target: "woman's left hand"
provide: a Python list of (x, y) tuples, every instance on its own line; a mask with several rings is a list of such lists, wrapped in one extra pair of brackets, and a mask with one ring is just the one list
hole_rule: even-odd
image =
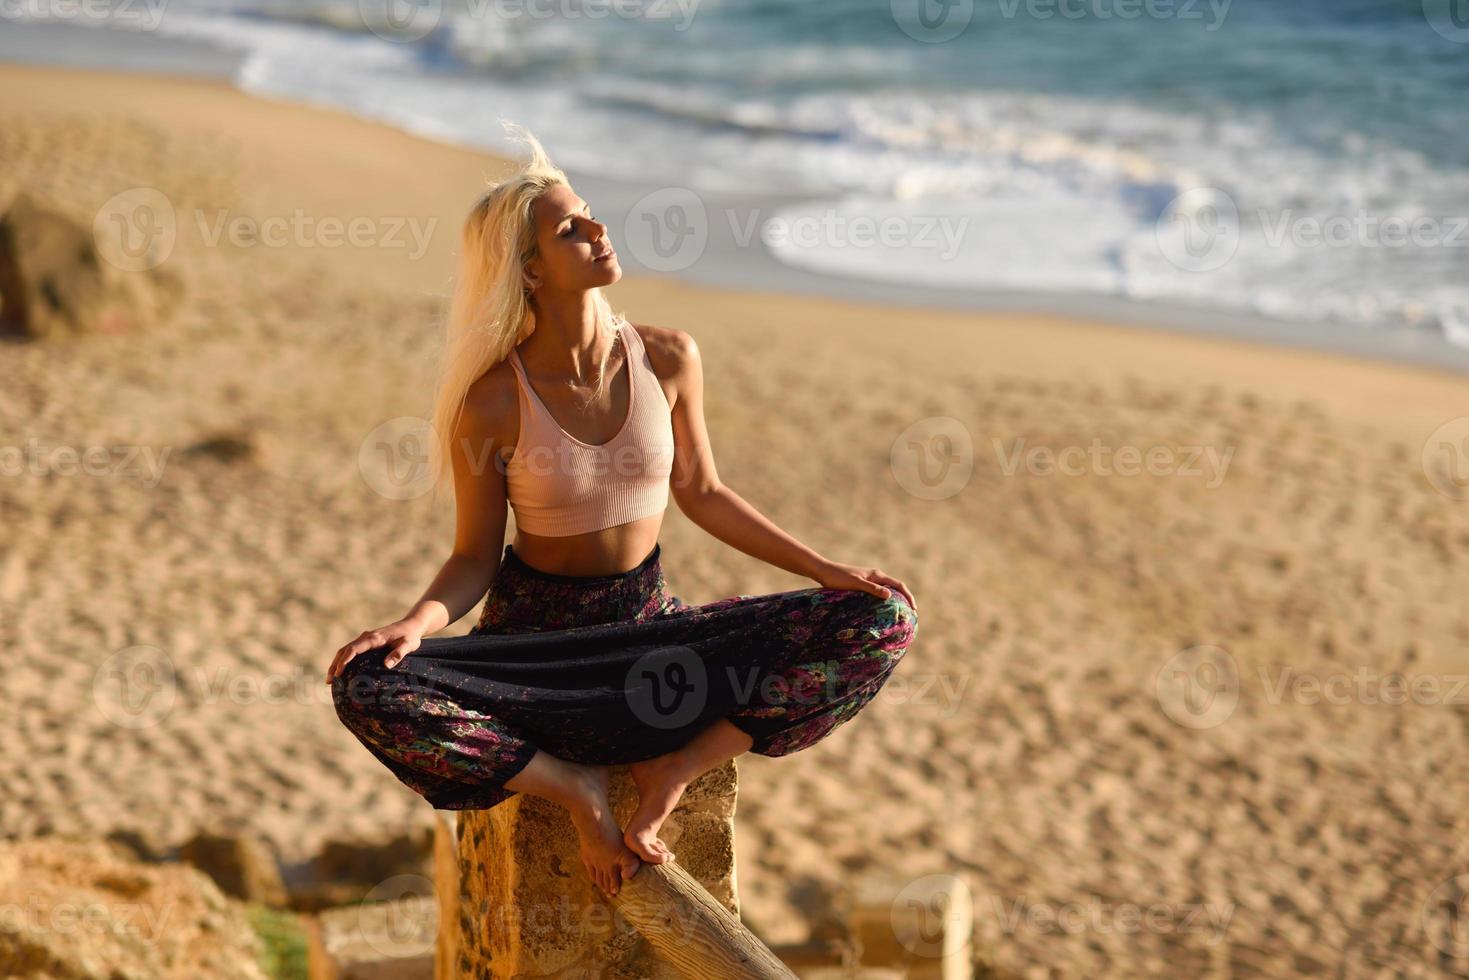
[(911, 592), (904, 583), (876, 568), (859, 566), (836, 562), (828, 562), (821, 570), (811, 577), (824, 588), (849, 589), (868, 592), (885, 599), (895, 590), (901, 593), (916, 613), (916, 602)]

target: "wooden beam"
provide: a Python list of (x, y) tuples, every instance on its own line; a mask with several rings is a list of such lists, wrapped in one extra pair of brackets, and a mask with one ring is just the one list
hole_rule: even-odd
[(759, 980), (796, 980), (796, 975), (726, 908), (718, 902), (683, 868), (673, 861), (655, 865), (643, 863), (632, 879), (623, 881), (611, 902), (617, 910), (653, 947), (659, 956), (693, 980), (726, 980), (732, 978)]

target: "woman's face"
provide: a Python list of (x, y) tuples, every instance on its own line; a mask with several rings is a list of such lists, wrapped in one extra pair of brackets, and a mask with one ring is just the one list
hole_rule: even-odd
[(527, 274), (535, 284), (534, 294), (547, 290), (574, 292), (604, 286), (618, 281), (623, 275), (607, 235), (607, 226), (594, 218), (588, 205), (569, 187), (557, 184), (532, 203), (532, 216), (536, 225), (539, 254), (527, 264)]

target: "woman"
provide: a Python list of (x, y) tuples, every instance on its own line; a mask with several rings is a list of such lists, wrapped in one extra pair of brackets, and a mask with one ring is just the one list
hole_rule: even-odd
[[(423, 596), (401, 620), (364, 633), (339, 649), (327, 673), (341, 721), (399, 778), (439, 809), (486, 809), (521, 791), (565, 805), (579, 834), (581, 857), (594, 883), (609, 896), (645, 862), (658, 864), (674, 857), (657, 833), (690, 780), (745, 751), (777, 757), (810, 746), (857, 713), (884, 683), (916, 633), (916, 604), (905, 584), (877, 569), (828, 560), (776, 527), (718, 479), (705, 427), (700, 352), (687, 332), (631, 323), (612, 312), (600, 289), (622, 278), (607, 232), (530, 134), (522, 132), (532, 151), (524, 170), (485, 192), (467, 217), (434, 420), (436, 489), (452, 467), (457, 522), (453, 552)], [(720, 540), (773, 565), (815, 580), (821, 587), (691, 606), (667, 590), (658, 535), (670, 490), (686, 516)], [(641, 800), (626, 828), (619, 828), (608, 807), (608, 765), (628, 764)], [(477, 627), (464, 637), (423, 639), (463, 616), (485, 597)], [(508, 506), (516, 514), (516, 537), (501, 553)]]

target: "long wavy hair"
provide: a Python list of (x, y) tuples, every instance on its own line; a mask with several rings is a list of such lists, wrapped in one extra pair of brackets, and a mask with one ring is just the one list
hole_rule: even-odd
[[(432, 454), (434, 500), (452, 479), (453, 440), (470, 386), (536, 329), (524, 267), (538, 252), (536, 229), (531, 210), (533, 202), (556, 185), (571, 186), (565, 174), (553, 164), (539, 141), (523, 127), (508, 122), (503, 125), (515, 138), (527, 144), (531, 154), (521, 169), (484, 190), (472, 206), (462, 227), (457, 273), (447, 317), (432, 416), (432, 434), (437, 451)], [(599, 287), (591, 290), (601, 329), (613, 333), (621, 314), (613, 310)], [(471, 460), (490, 459), (479, 447), (469, 447)], [(599, 396), (604, 385), (606, 372), (600, 371), (595, 394)]]

